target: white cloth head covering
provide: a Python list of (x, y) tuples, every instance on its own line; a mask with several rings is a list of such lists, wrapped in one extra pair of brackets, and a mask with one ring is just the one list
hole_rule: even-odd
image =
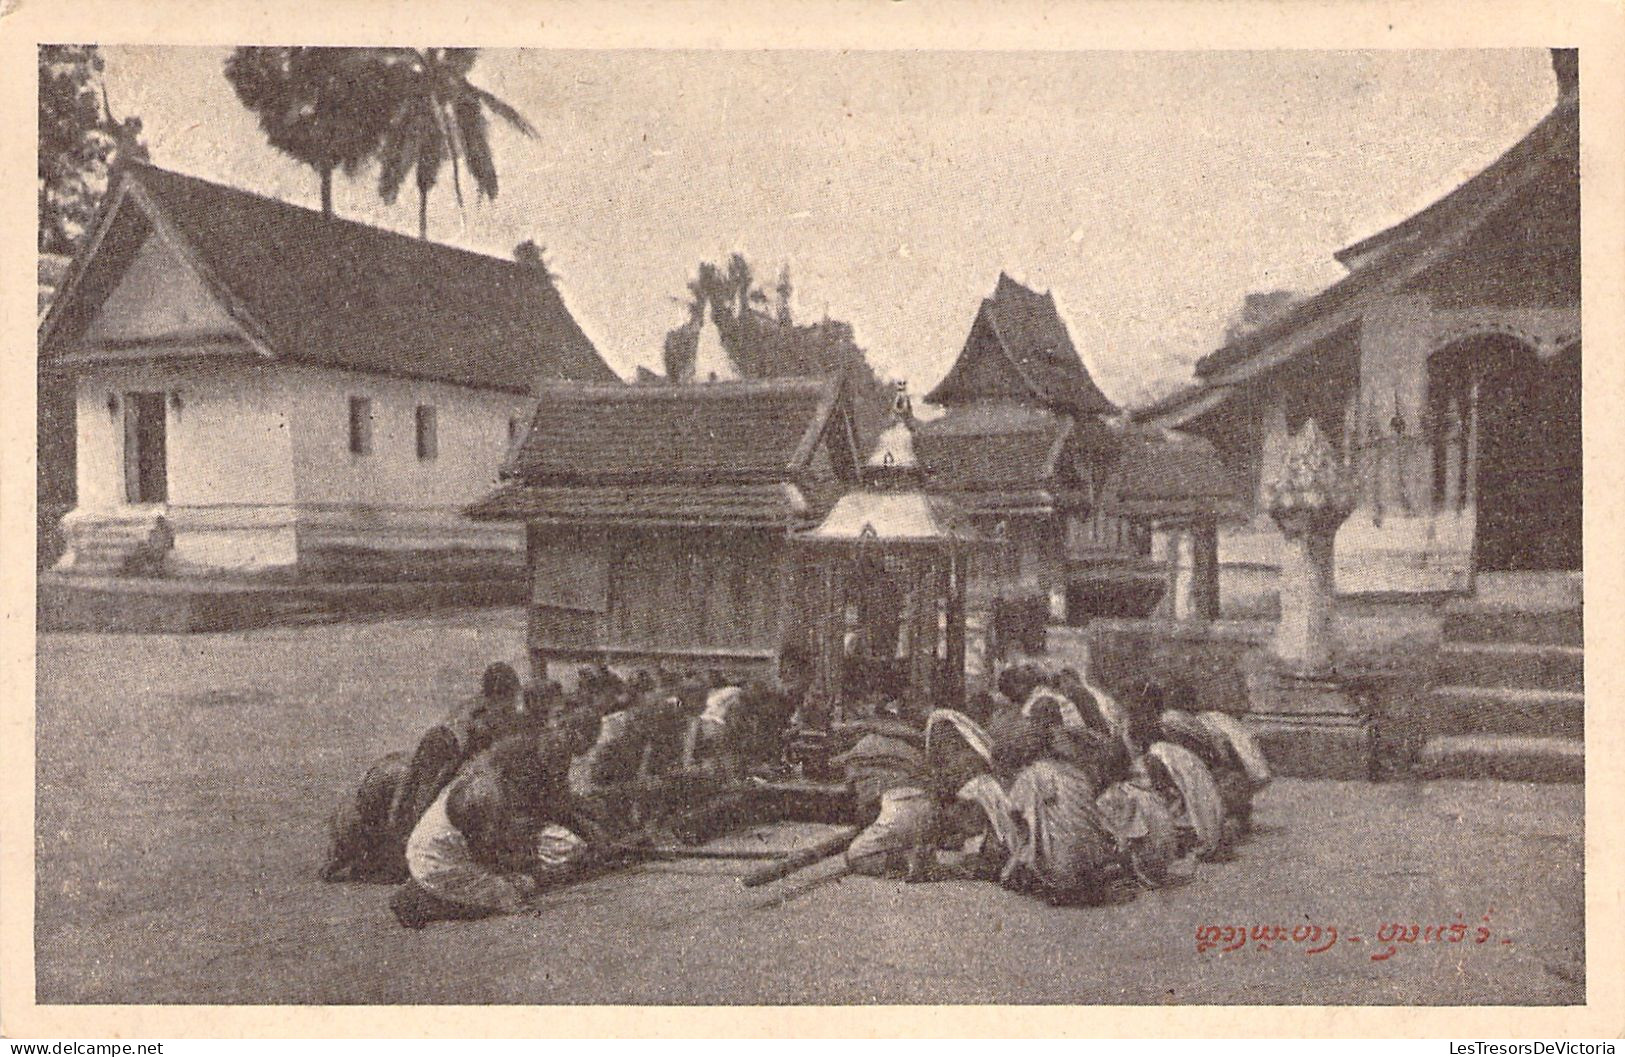
[(992, 767), (993, 763), (993, 740), (983, 727), (961, 712), (951, 709), (936, 709), (929, 714), (926, 725), (925, 751), (929, 755), (933, 738), (944, 724), (955, 727), (964, 738), (967, 744)]
[(1205, 711), (1197, 715), (1197, 720), (1224, 738), (1235, 752), (1254, 787), (1258, 788), (1270, 783), (1272, 776), (1267, 761), (1254, 736), (1239, 719), (1227, 713), (1216, 711)]
[(1229, 742), (1219, 731), (1201, 722), (1192, 713), (1177, 709), (1167, 709), (1160, 715), (1160, 725), (1165, 738), (1182, 737), (1215, 754), (1218, 759), (1227, 761), (1231, 754)]
[(720, 726), (726, 726), (731, 710), (743, 696), (743, 688), (736, 686), (728, 686), (713, 690), (707, 696), (705, 706), (700, 716), (702, 720)]
[(1171, 879), (1172, 867), (1176, 854), (1176, 843), (1173, 819), (1161, 797), (1131, 781), (1120, 781), (1107, 787), (1096, 800), (1104, 824), (1128, 857), (1135, 875), (1149, 887), (1160, 887)]
[(1011, 803), (1005, 790), (991, 774), (985, 772), (975, 776), (957, 791), (956, 798), (961, 801), (975, 804), (980, 807), (994, 834), (1007, 851), (1014, 851), (1021, 846), (1022, 834), (1015, 822)]
[(1170, 742), (1157, 741), (1148, 748), (1147, 755), (1161, 762), (1171, 775), (1184, 803), (1183, 817), (1178, 820), (1189, 825), (1196, 833), (1198, 855), (1210, 854), (1217, 849), (1222, 839), (1224, 812), (1222, 798), (1209, 770), (1196, 755), (1184, 747)]
[(1087, 726), (1076, 704), (1062, 694), (1047, 686), (1039, 686), (1034, 689), (1021, 709), (1022, 715), (1031, 718), (1036, 705), (1042, 701), (1054, 701), (1059, 711), (1063, 728), (1070, 731), (1086, 729)]
[(1109, 693), (1092, 680), (1086, 672), (1079, 672), (1078, 677), (1085, 690), (1094, 698), (1097, 709), (1112, 734), (1121, 740), (1132, 754), (1136, 751), (1133, 745), (1129, 745), (1129, 723), (1127, 710)]
[(1094, 785), (1083, 771), (1063, 761), (1042, 758), (1024, 769), (1013, 782), (1007, 796), (1011, 814), (1025, 823), (1017, 829), (1018, 838), (1004, 872), (1007, 878), (1024, 865), (1052, 889), (1071, 890), (1100, 879), (1104, 870), (1116, 857), (1116, 841), (1101, 817)]

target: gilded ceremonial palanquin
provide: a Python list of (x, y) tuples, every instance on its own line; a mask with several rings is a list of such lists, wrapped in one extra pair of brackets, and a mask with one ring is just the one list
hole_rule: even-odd
[[(1206, 436), (1250, 481), (1257, 497), (1274, 475), (1288, 438), (1312, 417), (1353, 471), (1358, 503), (1336, 536), (1336, 588), (1345, 595), (1472, 593), (1481, 572), (1579, 570), (1582, 558), (1579, 115), (1574, 53), (1556, 51), (1559, 99), (1549, 115), (1489, 167), (1421, 213), (1335, 254), (1349, 273), (1335, 284), (1199, 361), (1194, 384), (1136, 415), (1137, 420)], [(1259, 500), (1252, 517), (1225, 525), (1218, 545), (1225, 610), (1254, 611), (1271, 606), (1280, 537)]]

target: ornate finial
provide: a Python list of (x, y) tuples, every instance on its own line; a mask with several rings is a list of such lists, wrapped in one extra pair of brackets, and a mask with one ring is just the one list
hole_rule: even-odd
[(871, 471), (879, 471), (879, 475), (870, 474), (878, 485), (882, 480), (891, 481), (898, 473), (909, 479), (919, 471), (914, 452), (913, 435), (915, 426), (905, 382), (893, 382), (892, 421), (881, 433), (867, 464)]
[(891, 409), (894, 417), (905, 421), (912, 419), (911, 401), (906, 389), (907, 382), (903, 380), (898, 380), (893, 383), (893, 396)]
[(1332, 446), (1321, 433), (1314, 419), (1309, 418), (1299, 433), (1288, 440), (1279, 470), (1273, 479), (1265, 483), (1263, 495), (1265, 507), (1284, 532), (1290, 535), (1318, 526), (1334, 528), (1347, 517), (1355, 505), (1356, 497), (1353, 484)]

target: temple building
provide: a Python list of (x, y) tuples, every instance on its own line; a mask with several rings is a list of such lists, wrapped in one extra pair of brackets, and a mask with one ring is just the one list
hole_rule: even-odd
[(73, 412), (57, 436), (40, 435), (42, 463), (68, 455), (76, 469), (62, 528), (66, 549), (57, 567), (68, 574), (351, 580), (519, 575), (523, 535), (512, 526), (476, 524), (461, 509), (493, 485), (506, 455), (532, 414), (534, 388), (542, 381), (619, 382), (570, 315), (535, 254), (499, 259), (396, 234), (146, 165), (123, 167), (82, 252), (76, 257), (38, 330), (42, 375), (71, 383)]
[(836, 377), (635, 386), (562, 385), (543, 388), (528, 432), (504, 470), (505, 484), (469, 508), (470, 516), (484, 524), (524, 526), (529, 568), (528, 649), (539, 679), (554, 662), (600, 661), (613, 665), (667, 664), (759, 674), (772, 668), (787, 645), (810, 643), (810, 590), (795, 534), (814, 528), (858, 479), (858, 455), (846, 382)]
[(1104, 421), (1119, 411), (1095, 384), (1073, 344), (1051, 293), (1038, 293), (1002, 273), (991, 296), (982, 301), (959, 357), (942, 381), (924, 399), (947, 413), (918, 425), (914, 446), (929, 489), (953, 499), (970, 517), (979, 534), (1002, 544), (977, 553), (971, 562), (968, 590), (973, 604), (999, 595), (1038, 594), (1048, 599), (1053, 617), (1064, 617), (1069, 557), (1106, 537), (1116, 546), (1126, 527), (1095, 517), (1096, 501), (1116, 443)]
[(1348, 275), (1197, 362), (1195, 383), (1135, 416), (1140, 421), (1206, 437), (1246, 479), (1255, 496), (1252, 515), (1227, 523), (1218, 542), (1222, 602), (1227, 612), (1259, 611), (1272, 605), (1279, 535), (1257, 500), (1278, 471), (1287, 438), (1313, 417), (1358, 482), (1357, 506), (1335, 537), (1337, 592), (1373, 596), (1473, 594), (1490, 574), (1578, 571), (1582, 561), (1579, 125), (1576, 58), (1571, 50), (1552, 54), (1560, 93), (1555, 106), (1529, 133), (1481, 172), (1424, 210), (1335, 254)]

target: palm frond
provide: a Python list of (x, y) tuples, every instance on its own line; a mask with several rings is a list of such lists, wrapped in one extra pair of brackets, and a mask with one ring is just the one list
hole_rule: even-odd
[(466, 77), (471, 71), (479, 55), (480, 48), (442, 48), (437, 49), (439, 53), (437, 65), (449, 70), (458, 77)]
[(436, 161), (436, 170), (448, 155), (452, 163), (453, 185), (455, 198), (459, 208), (463, 207), (458, 161), (460, 152), (443, 109), (443, 104), (437, 92), (431, 87), (427, 101), (427, 110), (432, 114), (437, 132), (437, 149), (442, 151)]
[(513, 107), (486, 90), (470, 85), (475, 96), (484, 107), (501, 118), (511, 126), (529, 138), (536, 138), (538, 134), (536, 128)]
[(474, 180), (478, 194), (488, 199), (495, 199), (498, 192), (498, 178), (487, 133), (487, 123), (476, 101), (466, 97), (455, 103), (453, 126), (461, 139), (465, 161)]
[(381, 200), (393, 204), (406, 177), (417, 165), (422, 151), (423, 125), (421, 112), (409, 98), (397, 106), (378, 150), (380, 168), (378, 189)]

